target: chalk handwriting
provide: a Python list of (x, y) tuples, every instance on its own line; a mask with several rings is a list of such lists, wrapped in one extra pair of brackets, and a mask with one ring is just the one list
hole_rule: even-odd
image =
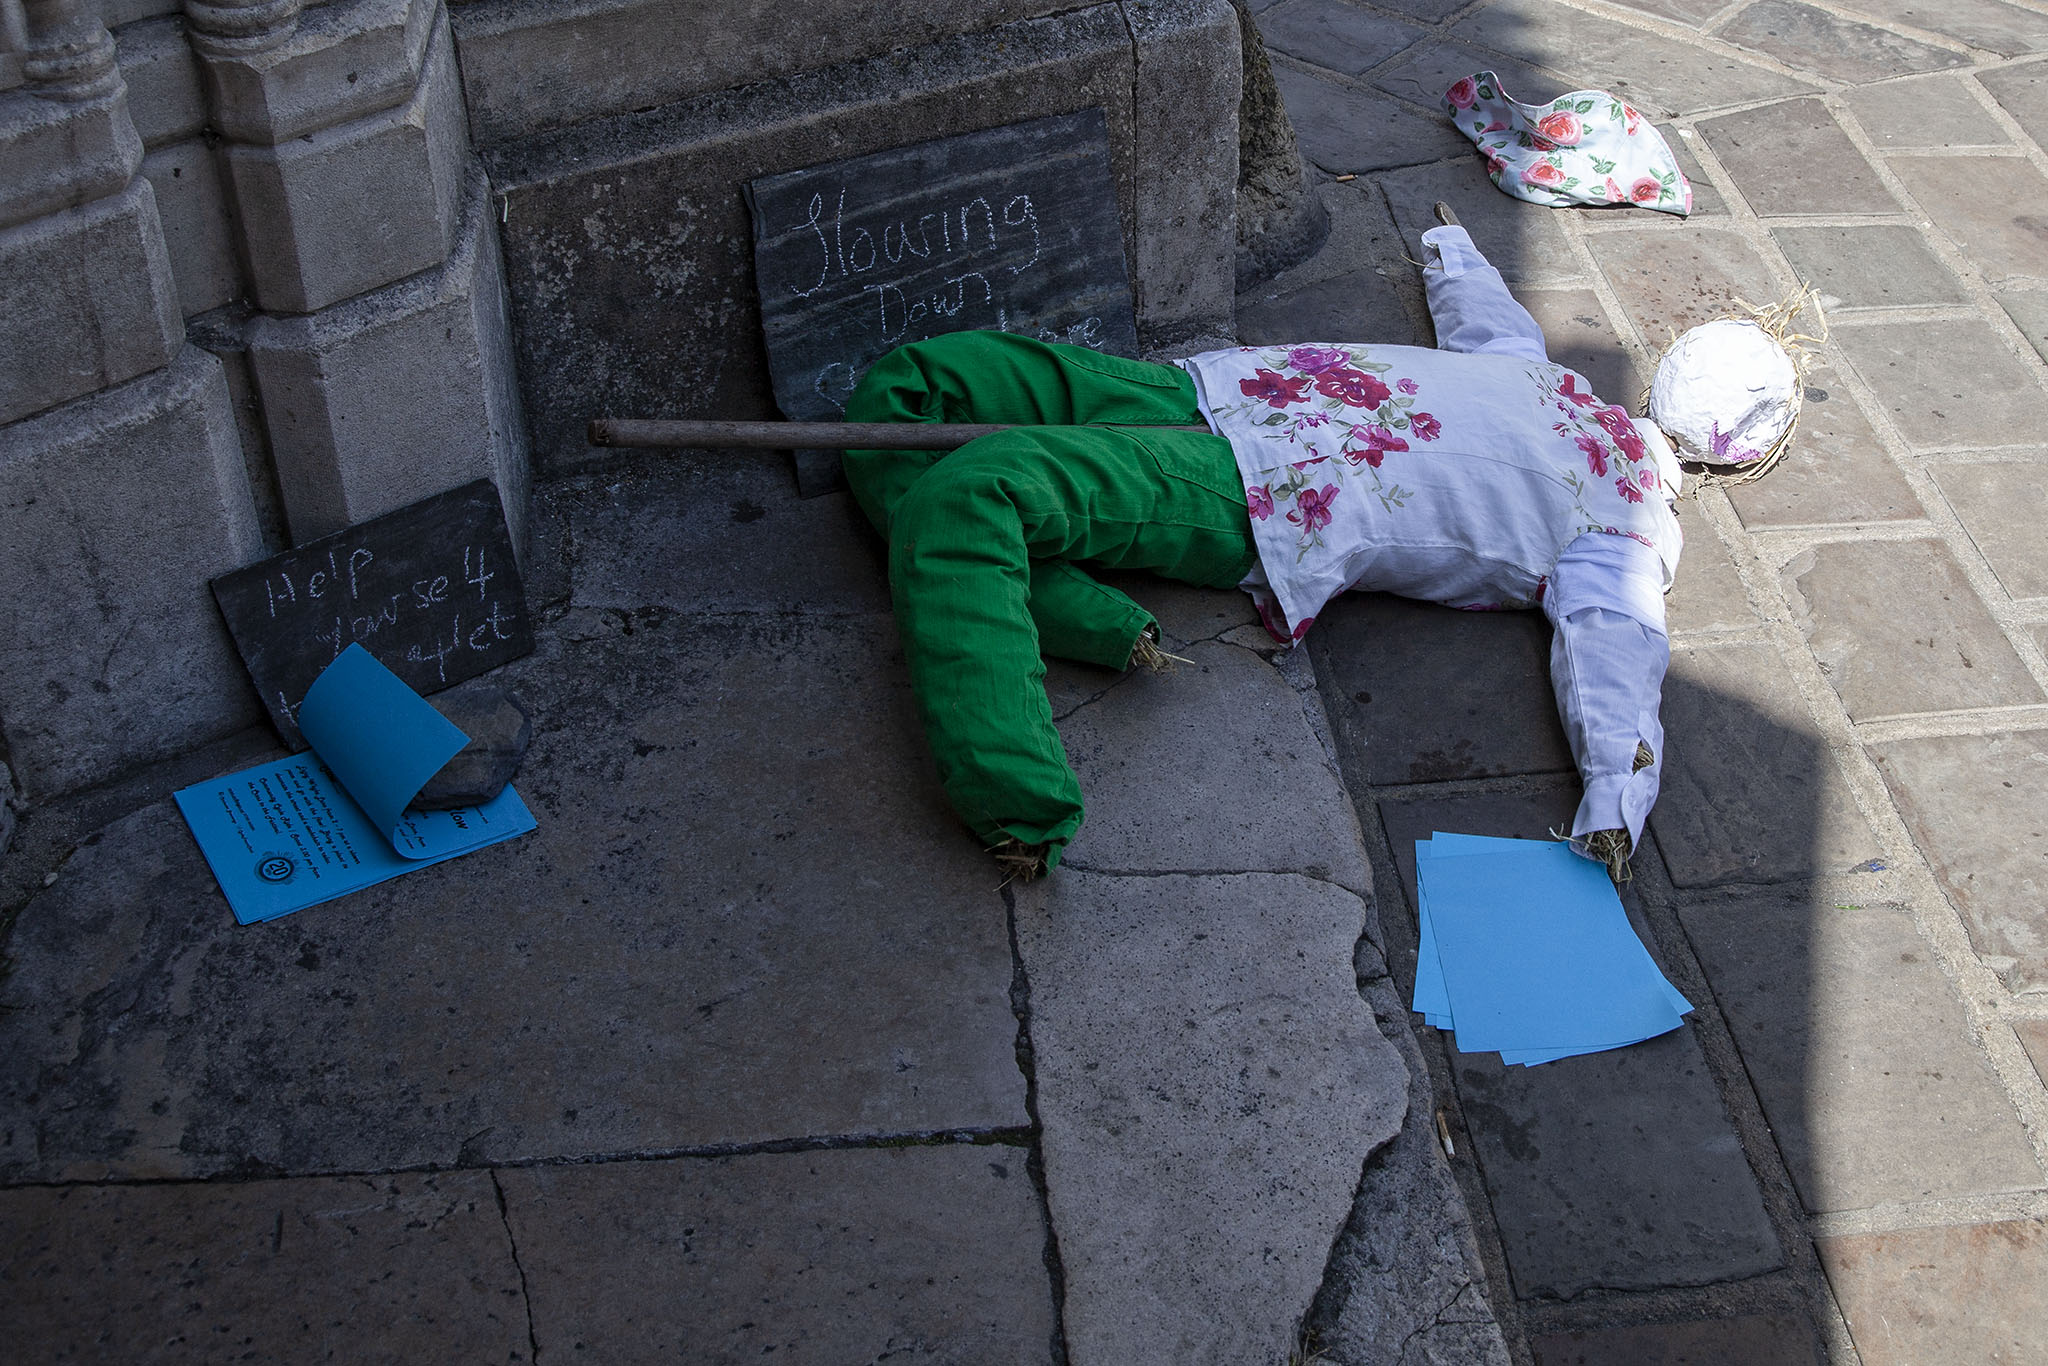
[[(848, 220), (848, 189), (839, 187), (828, 217), (826, 192), (813, 193), (808, 200), (805, 220), (798, 226), (814, 238), (818, 257), (818, 274), (809, 286), (787, 286), (795, 297), (809, 298), (836, 282), (848, 282), (884, 266), (926, 261), (935, 256), (965, 256), (1016, 250), (1028, 232), (1031, 249), (1028, 259), (1005, 267), (1012, 277), (1037, 264), (1044, 251), (1035, 205), (1028, 194), (1012, 194), (998, 211), (986, 197), (977, 195), (960, 204), (882, 223), (878, 230)], [(881, 289), (901, 291), (900, 284), (862, 284), (863, 291)]]

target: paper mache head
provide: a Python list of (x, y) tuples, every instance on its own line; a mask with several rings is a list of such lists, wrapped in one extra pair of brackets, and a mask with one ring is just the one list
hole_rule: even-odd
[(1805, 291), (1768, 309), (1751, 309), (1748, 317), (1724, 317), (1690, 329), (1672, 343), (1658, 363), (1648, 395), (1647, 416), (1671, 441), (1680, 459), (1709, 467), (1709, 472), (1741, 480), (1759, 477), (1773, 467), (1788, 445), (1800, 413), (1808, 353), (1802, 343), (1822, 339), (1791, 333), (1789, 324), (1803, 308), (1812, 306), (1811, 291)]

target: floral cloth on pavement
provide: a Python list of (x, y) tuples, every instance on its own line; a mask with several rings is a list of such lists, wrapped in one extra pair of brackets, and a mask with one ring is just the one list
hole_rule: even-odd
[(1231, 442), (1245, 487), (1261, 564), (1248, 586), (1276, 638), (1299, 639), (1327, 600), (1354, 586), (1472, 609), (1530, 607), (1540, 600), (1547, 576), (1566, 546), (1588, 531), (1624, 535), (1658, 551), (1667, 587), (1678, 560), (1681, 539), (1644, 440), (1625, 411), (1596, 398), (1578, 373), (1550, 362), (1404, 346), (1313, 343), (1209, 352), (1178, 362), (1196, 377), (1210, 422)]
[(1685, 216), (1692, 211), (1692, 191), (1662, 134), (1640, 113), (1612, 93), (1595, 90), (1573, 91), (1540, 106), (1510, 100), (1493, 71), (1482, 71), (1457, 81), (1447, 90), (1443, 102), (1458, 130), (1472, 140), (1486, 159), (1490, 178), (1503, 192), (1545, 206), (1630, 204)]

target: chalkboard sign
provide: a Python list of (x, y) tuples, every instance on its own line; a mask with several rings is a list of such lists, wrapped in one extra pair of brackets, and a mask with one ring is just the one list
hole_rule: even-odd
[(253, 681), (282, 738), (296, 750), (305, 746), (292, 717), (313, 681), (349, 644), (359, 643), (415, 690), (427, 695), (531, 652), (534, 638), (497, 491), (488, 480), (479, 480), (210, 581), (217, 601)]
[[(1098, 107), (754, 179), (748, 191), (755, 235), (755, 267), (774, 394), (785, 418), (797, 421), (841, 421), (846, 400), (872, 361), (902, 343), (957, 330), (993, 328), (1135, 357), (1137, 337), (1109, 163), (1105, 116)], [(798, 453), (799, 490), (807, 496), (838, 481), (837, 454)]]

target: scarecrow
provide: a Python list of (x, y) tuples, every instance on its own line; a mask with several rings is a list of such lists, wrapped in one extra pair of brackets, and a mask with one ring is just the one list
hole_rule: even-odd
[[(1680, 457), (1659, 427), (1593, 395), (1582, 375), (1549, 361), (1540, 329), (1443, 205), (1423, 240), (1425, 286), (1437, 348), (1339, 342), (1224, 349), (1158, 365), (1003, 333), (959, 332), (899, 347), (870, 368), (846, 409), (849, 421), (1018, 424), (950, 451), (848, 450), (844, 467), (859, 506), (888, 541), (890, 587), (921, 717), (951, 805), (1010, 872), (1030, 877), (1056, 865), (1084, 812), (1043, 685), (1045, 655), (1117, 669), (1162, 663), (1156, 620), (1127, 595), (1089, 576), (1089, 568), (1140, 569), (1199, 586), (1247, 589), (1274, 637), (1296, 643), (1335, 595), (1356, 587), (1474, 610), (1541, 608), (1554, 627), (1551, 667), (1557, 702), (1584, 788), (1569, 834), (1573, 847), (1621, 875), (1659, 789), (1664, 754), (1658, 702), (1669, 655), (1663, 604), (1680, 556)], [(1798, 389), (1748, 369), (1730, 371), (1727, 345), (1710, 341), (1698, 358), (1677, 347), (1658, 372), (1687, 459), (1725, 465), (1773, 460), (1796, 415)], [(1731, 321), (1762, 340), (1762, 360), (1791, 362), (1762, 328)]]

